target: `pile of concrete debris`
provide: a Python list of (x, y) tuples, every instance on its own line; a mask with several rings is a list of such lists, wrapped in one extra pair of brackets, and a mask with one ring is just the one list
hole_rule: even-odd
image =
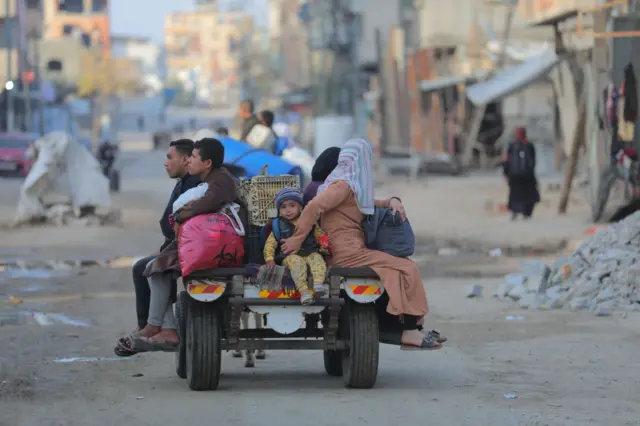
[(31, 223), (37, 222), (57, 226), (72, 226), (85, 227), (108, 226), (121, 226), (121, 211), (113, 209), (106, 212), (102, 212), (91, 207), (82, 209), (75, 210), (71, 204), (60, 203), (49, 206), (46, 210), (44, 216), (39, 219), (32, 220)]
[(499, 287), (494, 296), (500, 298), (509, 298), (518, 302), (520, 307), (526, 309), (556, 309), (567, 308), (575, 311), (588, 310), (599, 316), (607, 316), (618, 310), (626, 310), (640, 311), (640, 211), (621, 221), (600, 229), (590, 238), (584, 241), (572, 255), (559, 258), (550, 267), (539, 261), (524, 263), (522, 274), (510, 274), (505, 277), (505, 282)]

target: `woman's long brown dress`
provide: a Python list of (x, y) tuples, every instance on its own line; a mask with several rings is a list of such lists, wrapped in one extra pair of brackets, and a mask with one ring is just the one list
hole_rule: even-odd
[[(398, 258), (379, 251), (370, 250), (365, 247), (364, 236), (361, 225), (363, 216), (358, 207), (353, 192), (345, 181), (338, 181), (329, 185), (327, 189), (315, 197), (305, 208), (299, 220), (293, 239), (298, 243), (306, 237), (319, 216), (321, 217), (321, 227), (328, 233), (333, 249), (332, 263), (336, 266), (345, 267), (371, 267), (380, 277), (390, 300), (387, 310), (392, 315), (407, 314), (422, 317), (428, 313), (428, 302), (416, 263), (408, 259)], [(375, 201), (377, 207), (389, 207), (390, 200)]]

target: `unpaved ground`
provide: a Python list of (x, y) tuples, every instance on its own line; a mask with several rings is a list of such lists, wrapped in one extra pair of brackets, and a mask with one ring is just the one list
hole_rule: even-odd
[[(435, 257), (431, 246), (418, 254), (432, 311), (427, 325), (446, 333), (451, 342), (440, 352), (404, 353), (393, 347), (383, 345), (377, 388), (367, 391), (345, 390), (340, 380), (325, 375), (320, 352), (273, 352), (253, 370), (244, 369), (241, 362), (225, 355), (220, 391), (212, 393), (193, 393), (174, 374), (171, 354), (150, 354), (122, 361), (55, 363), (56, 357), (111, 357), (115, 338), (136, 324), (129, 269), (94, 268), (70, 271), (68, 275), (42, 279), (22, 278), (0, 280), (0, 318), (6, 325), (0, 327), (0, 426), (97, 425), (283, 425), (474, 425), (640, 425), (640, 376), (634, 373), (638, 366), (640, 313), (599, 319), (587, 313), (521, 311), (507, 302), (465, 299), (465, 287), (472, 283), (482, 283), (488, 296), (500, 279), (471, 277), (494, 277), (518, 268), (520, 259), (491, 258), (474, 250), (451, 257)], [(549, 210), (541, 208), (538, 216), (530, 223), (510, 223), (505, 216), (485, 211), (486, 198), (503, 200), (502, 186), (485, 177), (472, 181), (466, 191), (458, 180), (434, 179), (409, 191), (405, 183), (390, 183), (384, 190), (402, 196), (417, 232), (438, 241), (466, 237), (486, 248), (514, 244), (533, 244), (538, 238), (565, 239), (581, 234), (587, 223), (576, 207), (572, 216), (555, 221)], [(126, 215), (124, 229), (34, 229), (15, 231), (1, 230), (0, 256), (44, 257), (142, 255), (158, 247), (157, 218), (171, 184), (144, 170), (158, 163), (162, 155), (149, 155), (126, 171), (125, 192), (115, 199)], [(87, 328), (61, 324), (43, 326), (17, 321), (16, 313), (30, 310), (63, 314), (91, 323)], [(17, 185), (0, 181), (0, 222), (8, 216)], [(8, 302), (9, 295), (25, 300), (21, 306)], [(508, 315), (523, 315), (522, 321), (507, 321)], [(517, 393), (517, 399), (504, 399), (507, 393)]]
[[(5, 286), (5, 290), (26, 298), (23, 306), (0, 305), (5, 312), (32, 307), (49, 312), (61, 312), (93, 323), (88, 327), (21, 325), (0, 327), (4, 368), (0, 382), (0, 424), (13, 426), (58, 425), (157, 425), (188, 424), (286, 425), (419, 424), (448, 425), (638, 425), (639, 382), (637, 376), (640, 316), (596, 318), (589, 314), (560, 312), (523, 312), (508, 303), (491, 300), (468, 300), (463, 297), (467, 279), (428, 279), (425, 284), (433, 307), (429, 325), (447, 333), (451, 341), (441, 352), (407, 353), (383, 345), (377, 387), (370, 391), (344, 390), (340, 380), (324, 375), (320, 352), (270, 352), (268, 358), (251, 371), (227, 354), (224, 359), (221, 387), (216, 393), (195, 393), (188, 390), (185, 382), (174, 375), (171, 354), (146, 354), (131, 360), (60, 364), (53, 362), (57, 357), (110, 357), (115, 336), (134, 325), (133, 300), (126, 295), (128, 270), (94, 269), (59, 280), (58, 288), (30, 296), (19, 292), (19, 279)], [(42, 303), (42, 294), (84, 294), (80, 300)], [(479, 280), (491, 291), (497, 280)], [(523, 315), (522, 321), (506, 321), (508, 315)], [(504, 399), (506, 393), (517, 393), (518, 399)]]

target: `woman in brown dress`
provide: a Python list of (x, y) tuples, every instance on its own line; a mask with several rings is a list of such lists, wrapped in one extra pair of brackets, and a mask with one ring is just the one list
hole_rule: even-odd
[(372, 148), (366, 141), (354, 139), (347, 142), (341, 149), (337, 166), (319, 189), (317, 195), (305, 208), (298, 222), (295, 234), (287, 240), (283, 241), (282, 249), (285, 254), (295, 253), (319, 216), (321, 217), (321, 226), (328, 234), (333, 247), (332, 264), (342, 267), (370, 267), (379, 275), (389, 298), (387, 312), (397, 318), (403, 329), (401, 341), (403, 349), (420, 349), (429, 350), (441, 348), (437, 333), (424, 334), (418, 329), (423, 318), (428, 312), (428, 302), (420, 275), (416, 264), (409, 259), (395, 257), (379, 251), (366, 249), (361, 223), (364, 215), (373, 214), (375, 207), (390, 208), (404, 216), (404, 209), (399, 199), (374, 200), (373, 189)]

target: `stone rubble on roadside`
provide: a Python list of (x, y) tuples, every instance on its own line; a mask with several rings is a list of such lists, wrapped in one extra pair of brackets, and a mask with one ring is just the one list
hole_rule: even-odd
[(470, 286), (467, 290), (467, 298), (481, 298), (483, 295), (484, 286), (477, 284), (475, 284)]
[(27, 224), (36, 224), (36, 223), (61, 227), (90, 227), (113, 226), (122, 226), (122, 215), (120, 211), (112, 208), (109, 211), (103, 212), (93, 209), (87, 209), (87, 211), (75, 211), (71, 204), (67, 203), (57, 203), (45, 208), (44, 216), (37, 218), (33, 218), (28, 222), (22, 223), (17, 226), (23, 226)]
[(524, 262), (522, 272), (517, 274), (508, 274), (494, 294), (495, 298), (515, 300), (521, 308), (546, 310), (553, 309), (568, 309), (574, 311), (591, 311), (597, 316), (610, 316), (616, 311), (640, 311), (640, 211), (621, 221), (600, 229), (591, 237), (582, 242), (572, 255), (559, 257), (550, 267), (539, 260)]

